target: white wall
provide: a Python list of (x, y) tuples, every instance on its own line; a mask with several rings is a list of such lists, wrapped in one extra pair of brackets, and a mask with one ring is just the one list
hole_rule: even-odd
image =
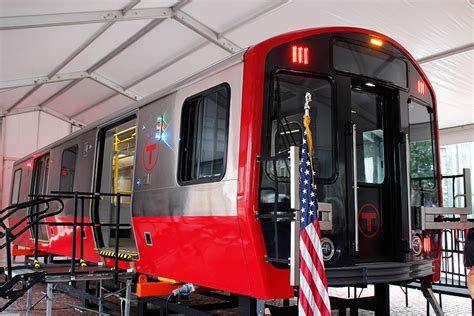
[(450, 145), (470, 142), (474, 142), (474, 124), (470, 124), (472, 125), (468, 125), (450, 128), (444, 129), (439, 130), (440, 141), (440, 146)]
[(3, 208), (8, 204), (10, 192), (12, 172), (14, 161), (63, 137), (71, 133), (72, 128), (70, 123), (42, 111), (33, 111), (25, 113), (12, 114), (2, 118), (2, 131), (0, 135), (0, 164), (1, 168), (0, 173), (0, 204)]

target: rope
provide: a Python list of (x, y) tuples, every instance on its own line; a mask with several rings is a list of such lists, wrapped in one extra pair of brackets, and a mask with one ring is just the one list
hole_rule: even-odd
[(303, 119), (303, 123), (306, 133), (307, 139), (308, 145), (307, 143), (308, 149), (308, 155), (310, 163), (312, 180), (313, 186), (315, 183), (314, 178), (313, 151), (313, 142), (312, 135), (310, 127), (311, 119), (310, 120), (309, 109), (310, 109), (309, 104), (312, 100), (311, 95), (308, 91), (305, 96), (306, 101), (305, 106), (305, 113)]

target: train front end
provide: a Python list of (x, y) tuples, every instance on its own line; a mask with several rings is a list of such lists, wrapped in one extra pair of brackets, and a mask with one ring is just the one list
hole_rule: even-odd
[(394, 282), (406, 282), (414, 279), (435, 280), (439, 277), (440, 246), (441, 232), (421, 230), (420, 210), (422, 206), (438, 206), (440, 202), (436, 101), (432, 87), (420, 67), (407, 51), (394, 41), (378, 33), (362, 29), (337, 27), (294, 32), (270, 39), (251, 48), (245, 55), (240, 165), (239, 208), (243, 238), (249, 241), (247, 262), (254, 296), (264, 298), (290, 297), (294, 295), (290, 282), (290, 269), (293, 211), (290, 204), (291, 196), (289, 149), (293, 146), (301, 147), (305, 95), (308, 91), (312, 96), (310, 113), (316, 172), (317, 193), (322, 230), (322, 246), (329, 286), (361, 285)]

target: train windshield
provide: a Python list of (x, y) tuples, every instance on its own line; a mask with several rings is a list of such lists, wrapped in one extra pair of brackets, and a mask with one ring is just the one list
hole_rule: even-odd
[(435, 154), (434, 137), (433, 116), (431, 108), (414, 101), (408, 103), (409, 126), (410, 148), (410, 168), (412, 195), (412, 206), (432, 206), (438, 204), (438, 198), (435, 167)]
[(302, 138), (305, 95), (307, 91), (312, 94), (312, 101), (310, 113), (311, 119), (311, 128), (314, 140), (315, 161), (317, 166), (316, 175), (318, 180), (331, 178), (334, 173), (334, 156), (332, 130), (333, 125), (332, 114), (332, 86), (328, 80), (307, 74), (285, 72), (281, 71), (274, 78), (274, 99), (269, 109), (267, 134), (268, 138), (266, 152), (266, 156), (277, 156), (281, 155), (284, 159), (278, 159), (273, 163), (266, 163), (265, 176), (262, 180), (262, 186), (268, 189), (261, 196), (262, 200), (273, 203), (275, 194), (275, 186), (279, 186), (278, 191), (279, 201), (289, 200), (289, 175), (287, 155), (290, 146), (300, 146)]
[(366, 47), (346, 42), (336, 40), (333, 44), (333, 67), (337, 70), (367, 77), (374, 78), (389, 82), (401, 87), (407, 87), (407, 65), (404, 61), (386, 53)]

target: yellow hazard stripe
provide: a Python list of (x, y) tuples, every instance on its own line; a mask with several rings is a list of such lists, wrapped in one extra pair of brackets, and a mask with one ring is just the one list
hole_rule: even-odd
[[(139, 255), (135, 253), (127, 253), (119, 252), (118, 254), (118, 258), (122, 259), (131, 260), (135, 257)], [(114, 251), (106, 250), (100, 250), (99, 253), (102, 256), (111, 257), (111, 258), (115, 257), (115, 253)]]

